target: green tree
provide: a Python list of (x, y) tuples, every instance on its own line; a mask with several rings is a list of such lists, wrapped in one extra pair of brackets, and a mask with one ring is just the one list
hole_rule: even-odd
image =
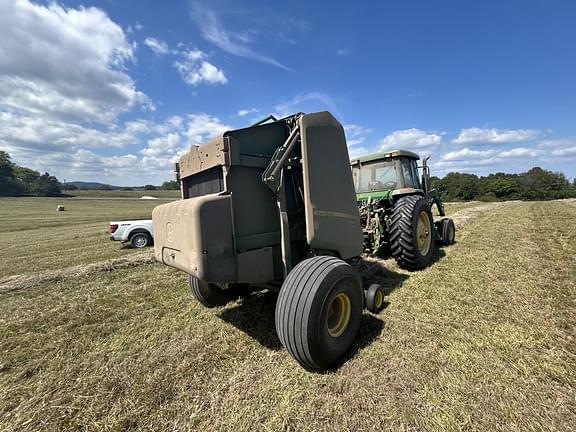
[(29, 168), (20, 166), (16, 166), (14, 169), (14, 175), (17, 180), (22, 184), (25, 189), (27, 193), (34, 193), (35, 188), (39, 178), (40, 178), (40, 173), (36, 171)]
[(32, 187), (31, 193), (32, 192), (39, 195), (57, 195), (61, 193), (62, 187), (61, 183), (53, 176), (52, 176), (47, 172), (37, 178)]
[(144, 188), (144, 190), (157, 190), (158, 188), (156, 186), (152, 185), (145, 185)]
[(12, 162), (10, 157), (8, 153), (0, 150), (0, 196), (18, 195), (24, 192), (24, 188), (18, 181), (15, 176), (15, 172), (16, 165)]
[(180, 186), (178, 182), (174, 180), (170, 180), (172, 181), (165, 181), (160, 187), (160, 189), (165, 190), (176, 190), (180, 189)]

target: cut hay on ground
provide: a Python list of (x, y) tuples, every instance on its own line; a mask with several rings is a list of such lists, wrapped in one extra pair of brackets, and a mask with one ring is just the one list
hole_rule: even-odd
[(46, 271), (29, 274), (16, 275), (0, 279), (0, 293), (32, 288), (47, 283), (65, 279), (76, 278), (99, 272), (109, 272), (114, 270), (127, 268), (149, 263), (154, 262), (154, 256), (151, 250), (143, 253), (134, 254), (126, 257), (107, 260), (95, 263), (70, 267), (59, 270)]

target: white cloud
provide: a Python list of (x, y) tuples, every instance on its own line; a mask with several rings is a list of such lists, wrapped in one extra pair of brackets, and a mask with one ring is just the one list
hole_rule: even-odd
[(148, 46), (156, 55), (163, 55), (167, 54), (171, 51), (170, 50), (166, 42), (151, 37), (147, 37), (144, 41), (144, 44)]
[(437, 133), (423, 131), (412, 127), (411, 129), (399, 130), (392, 133), (381, 139), (379, 143), (382, 150), (399, 149), (415, 149), (433, 147), (439, 145), (442, 139), (441, 135)]
[(274, 114), (278, 117), (284, 117), (300, 111), (303, 112), (310, 112), (326, 110), (330, 111), (334, 115), (341, 119), (342, 118), (334, 100), (331, 96), (317, 91), (311, 91), (309, 92), (297, 95), (290, 100), (279, 104), (274, 107)]
[(157, 123), (147, 120), (134, 120), (115, 127), (95, 128), (53, 120), (49, 121), (38, 119), (33, 116), (24, 116), (0, 111), (0, 149), (8, 152), (16, 163), (41, 171), (47, 171), (61, 179), (76, 180), (95, 180), (118, 185), (158, 184), (172, 176), (173, 164), (190, 146), (204, 143), (214, 136), (233, 128), (221, 122), (218, 118), (204, 113), (192, 114), (185, 117), (171, 116), (163, 122)]
[(240, 109), (238, 112), (238, 116), (243, 117), (249, 114), (255, 113), (254, 114), (259, 112), (259, 110), (255, 108), (249, 108), (247, 109)]
[(504, 166), (510, 167), (512, 163), (515, 167), (533, 164), (535, 158), (541, 157), (542, 151), (534, 148), (518, 147), (507, 150), (498, 150), (494, 149), (480, 150), (474, 150), (469, 148), (465, 148), (447, 153), (442, 156), (439, 161), (432, 164), (436, 167), (443, 168), (447, 170), (460, 171), (473, 170), (477, 167), (485, 167), (490, 166), (493, 172)]
[(576, 144), (575, 146), (562, 148), (553, 150), (552, 153), (553, 156), (563, 157), (572, 156), (576, 156)]
[(38, 116), (60, 119), (88, 120), (109, 123), (113, 122), (117, 115), (138, 106), (153, 109), (152, 104), (145, 94), (137, 90), (134, 82), (126, 72), (126, 68), (134, 61), (134, 47), (127, 39), (121, 27), (115, 23), (101, 10), (93, 7), (74, 9), (51, 3), (46, 6), (36, 4), (26, 0), (0, 2), (0, 94), (0, 107), (32, 113)]
[(493, 150), (481, 150), (483, 151), (476, 150), (472, 150), (468, 148), (464, 148), (459, 150), (446, 153), (441, 159), (441, 161), (457, 161), (479, 159), (484, 159), (489, 158), (494, 156), (497, 152)]
[(348, 150), (350, 159), (351, 158), (352, 158), (370, 153), (369, 152), (367, 148), (359, 146), (354, 146), (350, 147), (349, 145)]
[(474, 127), (474, 128), (461, 129), (459, 136), (452, 141), (455, 144), (482, 144), (486, 143), (497, 144), (514, 143), (533, 139), (541, 135), (541, 131), (530, 129), (510, 129), (480, 128)]
[(347, 143), (348, 147), (359, 145), (363, 143), (366, 135), (373, 131), (372, 129), (366, 128), (358, 125), (352, 124), (348, 124), (343, 126), (345, 131)]
[(576, 138), (572, 137), (566, 138), (560, 138), (552, 139), (541, 141), (538, 145), (539, 148), (543, 149), (542, 155), (549, 155), (563, 158), (568, 157), (576, 156)]
[(514, 148), (506, 151), (502, 151), (498, 153), (498, 157), (503, 158), (508, 158), (531, 157), (535, 157), (539, 156), (542, 152), (540, 150), (532, 148), (518, 147), (519, 148)]
[(351, 54), (351, 50), (350, 50), (346, 48), (341, 48), (337, 50), (336, 53), (337, 56), (346, 56), (350, 54)]
[(235, 33), (227, 31), (215, 12), (207, 7), (196, 2), (192, 3), (191, 14), (192, 18), (199, 28), (202, 36), (206, 40), (212, 43), (221, 49), (231, 54), (260, 61), (289, 71), (292, 70), (271, 57), (260, 54), (253, 49), (250, 45), (253, 41), (251, 34), (246, 32), (241, 33), (239, 32)]
[(200, 50), (190, 50), (182, 53), (182, 60), (174, 62), (174, 65), (180, 74), (183, 80), (188, 84), (193, 86), (197, 86), (203, 83), (212, 84), (226, 84), (228, 81), (222, 70), (219, 69), (212, 64), (204, 60), (208, 56)]

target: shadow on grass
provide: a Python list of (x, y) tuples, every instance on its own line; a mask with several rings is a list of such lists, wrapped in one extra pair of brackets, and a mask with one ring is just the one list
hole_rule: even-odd
[(378, 259), (361, 257), (356, 264), (356, 267), (362, 278), (362, 282), (365, 289), (375, 283), (381, 285), (387, 296), (396, 289), (402, 286), (405, 281), (409, 278), (409, 274), (401, 273), (391, 270), (386, 267), (385, 263)]
[[(277, 297), (277, 293), (266, 291), (261, 291), (243, 299), (240, 304), (225, 310), (219, 314), (219, 318), (229, 323), (256, 340), (266, 348), (274, 350), (280, 350), (283, 348), (277, 336), (275, 328), (275, 306)], [(363, 315), (358, 336), (353, 346), (350, 351), (342, 360), (339, 365), (343, 364), (355, 355), (359, 351), (370, 344), (381, 332), (384, 327), (384, 322), (375, 316), (366, 312)], [(387, 301), (385, 307), (389, 305)]]
[[(348, 352), (331, 368), (319, 373), (332, 373), (338, 370), (346, 363), (357, 355), (359, 351), (368, 346), (381, 334), (385, 326), (384, 321), (378, 317), (366, 312), (363, 315), (361, 324), (358, 335), (354, 343)], [(390, 304), (386, 302), (385, 309)]]
[(282, 346), (276, 334), (275, 327), (275, 305), (278, 294), (270, 291), (260, 291), (242, 299), (239, 304), (224, 310), (218, 315), (220, 319), (224, 320), (256, 340), (262, 345), (273, 350), (280, 350)]

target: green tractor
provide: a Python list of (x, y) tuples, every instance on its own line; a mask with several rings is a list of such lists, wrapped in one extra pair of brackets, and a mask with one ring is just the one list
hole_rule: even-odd
[[(413, 270), (421, 269), (429, 265), (433, 258), (435, 243), (445, 246), (453, 244), (455, 240), (455, 228), (453, 220), (445, 217), (444, 206), (439, 196), (430, 187), (430, 178), (428, 162), (430, 155), (423, 159), (421, 179), (418, 170), (419, 155), (405, 150), (388, 151), (352, 159), (351, 164), (364, 237), (364, 252), (375, 256), (392, 255), (401, 267)], [(431, 209), (435, 204), (441, 219), (434, 222)]]

